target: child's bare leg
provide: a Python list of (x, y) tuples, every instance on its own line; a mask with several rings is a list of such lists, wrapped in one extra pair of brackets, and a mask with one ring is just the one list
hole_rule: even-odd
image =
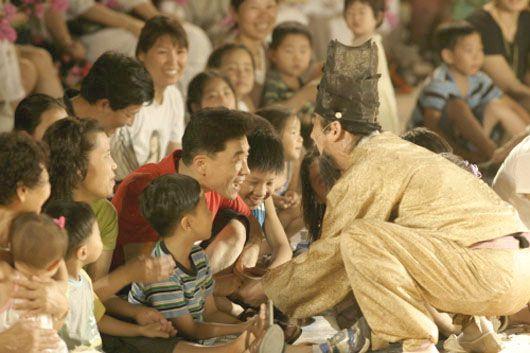
[(508, 102), (502, 99), (498, 99), (489, 103), (486, 108), (484, 114), (484, 121), (496, 121), (500, 122), (503, 127), (510, 136), (514, 136), (521, 132), (525, 130), (527, 123), (524, 122)]
[(63, 94), (63, 89), (58, 76), (50, 54), (46, 50), (30, 46), (19, 46), (21, 57), (31, 61), (35, 67), (37, 72), (37, 79), (34, 91), (37, 93), (47, 94), (55, 98), (60, 98)]
[(459, 131), (464, 138), (474, 144), (487, 159), (491, 158), (496, 148), (496, 145), (486, 134), (482, 126), (478, 120), (474, 115), (468, 104), (463, 100), (458, 98), (454, 98), (449, 100), (446, 107), (446, 111), (448, 118), (457, 131)]
[(530, 115), (523, 105), (522, 106), (523, 102), (520, 104), (510, 97), (506, 95), (502, 97), (502, 100), (506, 102), (519, 117), (525, 124), (530, 124)]

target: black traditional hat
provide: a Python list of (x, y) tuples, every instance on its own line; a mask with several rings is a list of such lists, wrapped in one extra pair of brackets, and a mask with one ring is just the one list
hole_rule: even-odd
[(334, 39), (328, 46), (327, 58), (324, 68), (323, 76), (318, 89), (315, 111), (325, 119), (329, 121), (340, 120), (349, 126), (359, 128), (367, 127), (380, 129), (377, 119), (379, 105), (378, 88), (378, 80), (380, 75), (377, 74), (378, 58), (377, 47), (375, 43), (369, 41), (358, 47), (352, 47), (344, 45)]

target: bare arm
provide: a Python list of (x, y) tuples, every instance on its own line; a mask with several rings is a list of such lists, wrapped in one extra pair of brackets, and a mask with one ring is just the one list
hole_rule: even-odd
[(81, 15), (85, 19), (107, 26), (111, 27), (122, 28), (138, 36), (143, 28), (143, 22), (125, 14), (123, 14), (108, 8), (106, 6), (96, 3)]
[(210, 262), (210, 265), (213, 275), (231, 266), (239, 257), (243, 249), (246, 238), (246, 230), (244, 225), (239, 221), (234, 219), (229, 222), (217, 235), (210, 245), (205, 250)]
[(505, 59), (502, 55), (490, 55), (485, 57), (483, 69), (492, 79), (496, 85), (500, 87), (504, 91), (513, 96), (520, 97), (530, 97), (530, 87), (521, 82), (514, 73)]
[(162, 330), (161, 325), (156, 323), (143, 326), (122, 321), (107, 315), (104, 315), (98, 323), (98, 328), (100, 332), (110, 335), (125, 337), (139, 337), (137, 336), (166, 338), (170, 337), (170, 334)]
[(296, 112), (300, 110), (307, 102), (315, 102), (317, 93), (317, 89), (318, 81), (311, 81), (304, 86), (290, 98), (286, 100), (282, 101), (275, 102), (275, 104), (286, 106)]
[(272, 250), (272, 262), (269, 267), (272, 268), (276, 267), (288, 261), (292, 258), (292, 251), (284, 229), (278, 217), (276, 210), (274, 206), (273, 199), (270, 197), (264, 201), (265, 203), (266, 217), (264, 225), (267, 240)]
[(160, 14), (160, 13), (156, 7), (154, 6), (150, 0), (149, 0), (139, 4), (133, 8), (133, 12), (140, 17), (145, 20), (147, 20)]
[(219, 311), (215, 302), (213, 295), (209, 295), (206, 299), (205, 304), (205, 309), (203, 314), (204, 320), (208, 322), (212, 322), (230, 324), (237, 324), (242, 322), (236, 318), (226, 313)]

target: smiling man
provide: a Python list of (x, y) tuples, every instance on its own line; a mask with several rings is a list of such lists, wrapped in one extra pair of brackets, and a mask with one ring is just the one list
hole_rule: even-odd
[(147, 21), (140, 35), (136, 50), (136, 55), (138, 59), (146, 68), (154, 82), (154, 100), (150, 105), (142, 107), (132, 125), (123, 127), (114, 137), (114, 141), (118, 139), (132, 147), (136, 163), (131, 164), (123, 162), (129, 160), (118, 154), (126, 154), (130, 149), (119, 148), (120, 144), (113, 142), (112, 153), (118, 164), (118, 179), (122, 179), (136, 168), (147, 163), (156, 163), (176, 149), (180, 148), (185, 127), (184, 116), (184, 105), (181, 93), (175, 85), (182, 76), (185, 67), (188, 59), (188, 40), (185, 30), (178, 21), (164, 16), (156, 16)]
[[(209, 208), (214, 216), (222, 209), (228, 209), (247, 217), (233, 216), (207, 246), (206, 251), (214, 274), (233, 265), (240, 255), (247, 239), (248, 217), (251, 225), (251, 236), (255, 233), (253, 224), (257, 224), (248, 207), (238, 194), (243, 182), (250, 172), (247, 163), (249, 145), (246, 136), (249, 122), (254, 118), (252, 114), (221, 108), (213, 109), (205, 109), (192, 116), (183, 136), (183, 149), (175, 151), (157, 164), (148, 164), (138, 169), (126, 178), (120, 185), (113, 200), (119, 219), (119, 233), (117, 250), (114, 255), (114, 263), (118, 264), (140, 253), (148, 254), (159, 237), (140, 214), (138, 197), (153, 179), (166, 174), (177, 173), (191, 176), (199, 182), (204, 191)], [(283, 250), (275, 250), (274, 254), (284, 254)], [(246, 266), (253, 266), (253, 263), (245, 263)], [(284, 243), (277, 242), (280, 247)]]
[(132, 124), (135, 116), (140, 110), (144, 104), (150, 104), (154, 96), (153, 81), (145, 68), (137, 60), (115, 52), (106, 52), (98, 58), (87, 75), (82, 82), (80, 91), (71, 89), (65, 92), (63, 99), (69, 115), (81, 118), (91, 118), (97, 120), (109, 137), (120, 127)]

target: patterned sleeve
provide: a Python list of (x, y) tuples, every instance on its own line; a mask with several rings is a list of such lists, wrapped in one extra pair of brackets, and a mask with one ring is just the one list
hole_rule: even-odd
[(422, 91), (419, 98), (419, 102), (420, 106), (424, 109), (428, 108), (440, 111), (442, 111), (447, 103), (447, 101), (451, 96), (455, 95), (455, 93), (451, 83), (445, 81), (439, 80), (433, 80), (427, 84)]
[(481, 86), (482, 88), (480, 101), (482, 105), (500, 97), (504, 94), (500, 89), (500, 88), (495, 85), (490, 77), (486, 74), (480, 71), (478, 76), (479, 76)]
[[(175, 281), (166, 281), (164, 282), (152, 283), (143, 285), (144, 304), (157, 310), (163, 314), (166, 319), (170, 319), (179, 317), (190, 314), (183, 291), (182, 284)], [(132, 288), (130, 294), (135, 295)]]
[(209, 263), (208, 257), (207, 257), (206, 253), (202, 252), (203, 255), (207, 265), (206, 271), (204, 279), (204, 286), (205, 294), (204, 296), (205, 298), (212, 294), (215, 286), (215, 284)]

